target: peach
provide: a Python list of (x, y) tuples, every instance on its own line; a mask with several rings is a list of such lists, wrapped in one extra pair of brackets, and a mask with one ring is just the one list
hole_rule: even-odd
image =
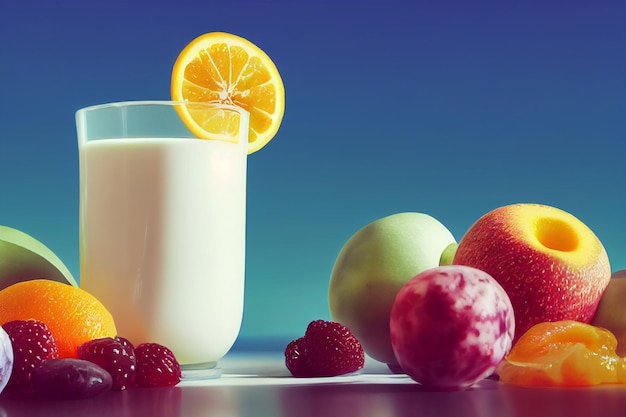
[(613, 333), (617, 339), (618, 343), (616, 353), (620, 356), (626, 356), (626, 269), (615, 272), (612, 277), (602, 296), (597, 310), (591, 323), (596, 326), (605, 328)]
[(452, 264), (466, 265), (485, 271), (500, 283), (510, 297), (516, 317), (516, 340), (531, 327), (539, 322), (570, 320), (590, 323), (611, 277), (611, 271), (608, 256), (598, 237), (583, 223), (571, 214), (551, 206), (520, 203), (497, 208), (484, 215), (470, 227), (460, 241)]

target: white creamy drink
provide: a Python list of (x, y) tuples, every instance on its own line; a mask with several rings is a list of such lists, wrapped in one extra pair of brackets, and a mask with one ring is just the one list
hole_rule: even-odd
[(172, 350), (181, 364), (195, 364), (217, 361), (230, 349), (238, 334), (242, 320), (245, 253), (246, 143), (241, 144), (188, 138), (136, 138), (132, 139), (102, 139), (85, 142), (79, 152), (81, 191), (80, 211), (81, 253), (81, 287), (96, 296), (113, 314), (119, 335), (127, 338), (136, 345), (143, 342), (161, 343)]

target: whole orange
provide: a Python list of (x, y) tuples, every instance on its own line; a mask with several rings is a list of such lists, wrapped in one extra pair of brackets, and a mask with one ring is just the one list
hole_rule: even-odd
[(77, 349), (79, 345), (90, 340), (103, 337), (115, 337), (117, 333), (112, 315), (99, 300), (89, 293), (82, 289), (74, 286), (46, 279), (38, 279), (16, 283), (0, 291), (0, 325), (13, 320), (27, 320), (32, 319), (44, 322), (49, 328), (58, 346), (60, 358), (77, 358)]

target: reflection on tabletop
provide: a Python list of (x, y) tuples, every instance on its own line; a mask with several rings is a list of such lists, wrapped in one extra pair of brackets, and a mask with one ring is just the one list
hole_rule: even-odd
[(296, 417), (319, 416), (369, 416), (373, 417), (396, 416), (513, 416), (552, 417), (556, 416), (579, 417), (587, 416), (622, 417), (626, 408), (626, 386), (609, 386), (561, 389), (527, 388), (505, 385), (493, 380), (485, 380), (466, 391), (440, 392), (427, 390), (403, 375), (392, 374), (385, 365), (367, 358), (364, 370), (356, 374), (327, 378), (293, 378), (286, 369), (280, 352), (257, 354), (235, 352), (226, 356), (220, 363), (224, 375), (219, 379), (200, 381), (185, 381), (175, 387), (134, 389), (122, 392), (109, 392), (89, 400), (66, 401), (35, 401), (7, 392), (0, 395), (0, 416), (23, 416), (34, 417), (56, 415), (87, 416), (165, 416), (169, 417), (220, 416), (283, 416)]

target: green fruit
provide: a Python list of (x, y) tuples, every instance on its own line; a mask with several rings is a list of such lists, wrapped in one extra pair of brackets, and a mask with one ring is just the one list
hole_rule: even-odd
[(366, 353), (374, 359), (392, 365), (397, 363), (392, 348), (389, 332), (389, 323), (391, 310), (396, 294), (407, 281), (422, 271), (439, 266), (440, 257), (445, 248), (456, 241), (448, 229), (436, 219), (426, 214), (409, 212), (396, 214), (379, 219), (365, 226), (354, 234), (345, 244), (338, 256), (332, 272), (329, 287), (329, 303), (331, 318), (349, 328), (361, 343)]
[(18, 282), (35, 279), (48, 279), (73, 285), (78, 286), (77, 282), (63, 263), (51, 250), (42, 243), (29, 235), (16, 229), (5, 226), (0, 226), (0, 290)]
[(441, 254), (439, 262), (439, 266), (444, 266), (451, 265), (455, 254), (458, 247), (458, 243), (454, 242), (452, 243), (451, 243), (445, 248)]

